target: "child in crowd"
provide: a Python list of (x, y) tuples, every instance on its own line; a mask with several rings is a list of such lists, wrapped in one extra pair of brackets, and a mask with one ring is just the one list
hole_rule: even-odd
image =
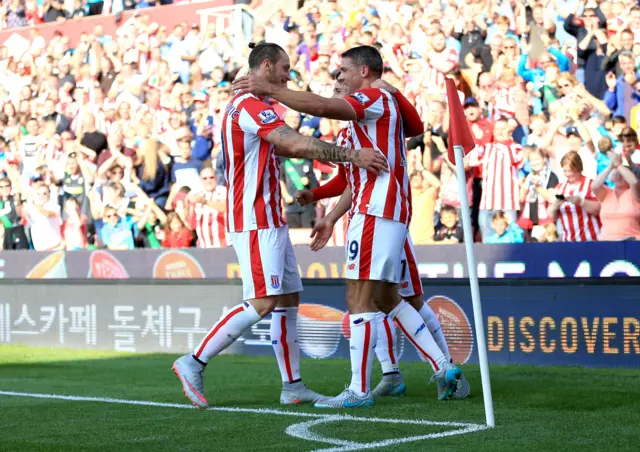
[(172, 212), (167, 215), (166, 225), (163, 234), (155, 234), (158, 238), (162, 237), (162, 246), (165, 248), (185, 248), (192, 247), (194, 242), (194, 237), (193, 232), (188, 228), (180, 217), (176, 212)]
[(440, 214), (440, 224), (434, 236), (435, 242), (439, 244), (447, 244), (462, 243), (464, 240), (462, 228), (458, 221), (459, 219), (457, 210), (453, 206), (445, 205), (441, 207)]
[(492, 235), (485, 239), (484, 243), (491, 244), (505, 244), (524, 243), (524, 232), (504, 211), (498, 211), (493, 214), (491, 225), (496, 232)]

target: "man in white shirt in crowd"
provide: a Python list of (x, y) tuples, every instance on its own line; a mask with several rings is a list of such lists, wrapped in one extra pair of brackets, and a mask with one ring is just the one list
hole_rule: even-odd
[(27, 216), (29, 220), (30, 232), (33, 248), (37, 251), (49, 251), (53, 250), (64, 249), (64, 244), (61, 233), (61, 213), (59, 205), (51, 200), (51, 194), (49, 189), (46, 184), (39, 184), (34, 191), (34, 198), (28, 202), (26, 206)]

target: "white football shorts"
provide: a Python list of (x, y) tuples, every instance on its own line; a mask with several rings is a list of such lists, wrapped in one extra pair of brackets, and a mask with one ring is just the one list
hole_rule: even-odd
[(240, 267), (243, 285), (243, 299), (248, 300), (267, 297), (265, 296), (280, 295), (301, 292), (303, 289), (292, 244), (290, 240), (288, 225), (279, 228), (263, 229), (230, 233), (231, 242), (236, 252)]

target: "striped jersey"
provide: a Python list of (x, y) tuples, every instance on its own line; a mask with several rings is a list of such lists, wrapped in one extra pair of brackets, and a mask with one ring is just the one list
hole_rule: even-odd
[[(446, 91), (445, 86), (446, 74), (437, 69), (436, 67), (428, 63), (427, 66), (422, 85), (427, 94), (435, 95), (441, 94)], [(441, 65), (448, 63), (454, 63), (455, 65), (451, 72), (457, 70), (459, 65), (459, 55), (456, 49), (446, 48), (439, 52), (432, 52), (431, 60)]]
[(387, 159), (390, 171), (376, 175), (353, 165), (347, 166), (347, 179), (351, 188), (354, 205), (352, 211), (401, 222), (408, 225), (410, 220), (411, 212), (409, 193), (409, 183), (406, 165), (406, 155), (405, 140), (402, 119), (396, 99), (387, 91), (368, 87), (345, 98), (355, 110), (357, 119), (348, 124), (346, 134), (353, 149), (374, 148), (380, 151)]
[[(352, 200), (352, 207), (348, 213), (339, 218), (334, 227), (333, 233), (329, 241), (328, 246), (346, 246), (346, 235), (349, 221), (353, 214), (353, 210), (355, 203), (355, 197)], [(338, 132), (336, 144), (343, 147), (354, 148), (348, 133), (349, 127), (345, 126)], [(339, 195), (338, 197), (329, 198), (327, 208), (328, 212), (332, 211), (337, 205), (340, 199)], [(350, 181), (349, 175), (351, 163), (342, 163), (344, 169), (347, 174), (347, 180), (350, 185)], [(337, 177), (338, 171), (334, 172), (334, 177)], [(349, 185), (352, 191), (353, 187)]]
[[(562, 228), (562, 240), (568, 242), (574, 242), (597, 241), (600, 233), (601, 224), (599, 217), (590, 214), (581, 206), (576, 205), (569, 202), (564, 202), (561, 206), (558, 212)], [(579, 182), (575, 184), (570, 184), (567, 182), (560, 183), (556, 188), (557, 193), (566, 196), (564, 197), (576, 196), (584, 200), (597, 201), (596, 197), (592, 190), (593, 180), (583, 176)]]
[[(198, 247), (203, 248), (217, 248), (230, 246), (230, 242), (228, 237), (226, 221), (226, 212), (215, 210), (204, 203), (202, 204), (196, 204), (195, 208), (196, 222), (196, 231), (198, 239)], [(227, 192), (226, 188), (219, 185), (216, 189), (210, 192), (205, 192), (205, 197), (206, 201), (216, 201), (225, 202)]]
[(480, 210), (520, 210), (519, 193), (519, 182), (517, 176), (517, 171), (524, 162), (524, 154), (521, 146), (515, 142), (501, 143), (492, 142), (482, 146), (476, 146), (467, 156), (469, 166), (473, 167), (482, 166), (483, 191), (480, 206)]
[(270, 105), (254, 95), (245, 95), (235, 95), (227, 106), (222, 116), (221, 139), (228, 193), (227, 200), (227, 227), (229, 232), (241, 232), (261, 229), (278, 228), (286, 224), (282, 216), (279, 177), (279, 165), (274, 146), (264, 139), (272, 131), (285, 125)]

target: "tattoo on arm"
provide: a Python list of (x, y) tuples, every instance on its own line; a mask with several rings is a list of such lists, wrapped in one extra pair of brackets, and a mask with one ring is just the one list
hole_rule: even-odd
[(278, 147), (278, 155), (320, 160), (336, 162), (357, 162), (359, 158), (359, 153), (355, 150), (339, 146), (310, 137), (303, 136), (287, 126), (282, 126), (270, 132), (267, 136), (267, 140)]
[(313, 154), (315, 159), (339, 162), (353, 162), (357, 155), (357, 152), (351, 149), (343, 147), (330, 143), (315, 139), (311, 139), (309, 145), (309, 149)]

